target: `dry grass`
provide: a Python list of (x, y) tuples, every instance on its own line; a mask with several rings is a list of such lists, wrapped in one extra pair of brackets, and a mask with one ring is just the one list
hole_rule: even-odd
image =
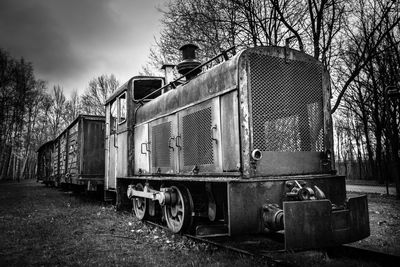
[[(261, 260), (248, 257), (242, 257), (233, 253), (217, 249), (209, 245), (196, 243), (181, 236), (175, 235), (161, 229), (148, 226), (136, 220), (128, 212), (115, 212), (114, 207), (92, 198), (74, 195), (54, 189), (47, 188), (33, 181), (23, 181), (19, 183), (0, 183), (0, 266), (129, 266), (174, 266), (179, 265), (188, 266), (243, 266), (266, 265)], [(371, 237), (353, 244), (354, 245), (372, 249), (378, 249), (400, 256), (400, 202), (391, 197), (375, 195), (369, 195), (369, 201), (371, 232)], [(311, 257), (314, 265), (336, 265), (326, 255), (318, 253)], [(311, 262), (304, 261), (305, 265), (309, 266)]]
[(206, 265), (221, 266), (235, 266), (262, 265), (259, 259), (254, 259), (223, 251), (218, 251), (214, 248), (204, 244), (195, 243), (183, 237), (171, 234), (161, 229), (148, 226), (136, 220), (129, 213), (116, 213), (113, 206), (89, 198), (73, 195), (53, 189), (46, 188), (42, 185), (31, 181), (27, 181), (19, 183), (0, 183), (0, 241), (0, 266), (20, 266), (24, 265), (33, 266), (82, 266), (166, 266), (177, 265), (202, 266)]

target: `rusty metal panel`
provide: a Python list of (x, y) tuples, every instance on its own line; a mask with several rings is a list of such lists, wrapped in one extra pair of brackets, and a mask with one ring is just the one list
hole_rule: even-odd
[(82, 148), (81, 147), (82, 154), (80, 159), (81, 161), (82, 168), (80, 171), (80, 175), (94, 175), (98, 177), (104, 177), (104, 142), (105, 128), (104, 121), (95, 121), (83, 119), (81, 126), (82, 134), (81, 144)]
[(250, 114), (250, 110), (251, 103), (249, 102), (249, 98), (248, 87), (249, 89), (248, 80), (249, 82), (248, 73), (248, 62), (249, 62), (247, 53), (243, 53), (240, 61), (239, 62), (239, 86), (240, 120), (240, 130), (241, 152), (241, 167), (243, 175), (246, 178), (250, 177), (252, 173), (252, 165), (250, 160), (251, 148), (251, 133)]
[(55, 176), (59, 174), (59, 139), (55, 139), (52, 155), (52, 176)]
[(127, 165), (128, 157), (128, 142), (127, 144), (128, 138), (128, 131), (122, 131), (124, 132), (119, 132), (117, 135), (117, 149), (116, 147), (117, 157), (116, 162), (117, 162), (116, 166), (117, 170), (116, 176), (118, 177), (122, 177), (127, 176), (128, 172), (128, 163)]
[(151, 158), (152, 162), (151, 166), (155, 168), (160, 167), (171, 167), (171, 152), (170, 148), (171, 126), (171, 122), (164, 122), (164, 123), (151, 127), (151, 136), (152, 156)]
[(116, 189), (116, 170), (117, 166), (116, 157), (117, 157), (116, 150), (116, 136), (117, 135), (113, 134), (109, 136), (108, 141), (109, 155), (108, 160), (109, 162), (107, 176), (108, 174), (106, 189)]
[(263, 182), (257, 181), (259, 182), (248, 182), (234, 183), (232, 182), (228, 184), (229, 217), (229, 222), (230, 234), (234, 235), (250, 233), (259, 233), (263, 231), (262, 214), (262, 206), (266, 203), (282, 203), (283, 194), (285, 187), (284, 182), (268, 181)]
[(179, 123), (179, 138), (178, 142), (182, 149), (180, 149), (180, 172), (192, 173), (194, 168), (197, 168), (199, 173), (204, 172), (222, 172), (221, 159), (221, 144), (220, 107), (219, 98), (215, 98), (211, 100), (184, 110), (178, 113)]
[(110, 128), (111, 120), (111, 103), (108, 103), (105, 107), (105, 126), (106, 130), (105, 135), (105, 179), (104, 183), (106, 191), (107, 190), (113, 188), (115, 188), (115, 183), (110, 182), (110, 181), (115, 180), (115, 176), (114, 157), (115, 154), (112, 145), (113, 147), (113, 142), (111, 142), (112, 135), (111, 134), (111, 126)]
[(212, 116), (211, 107), (208, 107), (201, 110), (186, 115), (182, 117), (183, 155), (184, 153), (183, 160), (184, 166), (205, 165), (210, 165), (214, 164), (213, 142), (211, 138), (212, 124)]
[[(289, 49), (275, 47), (273, 48), (259, 48), (249, 49), (244, 52), (239, 66), (240, 94), (240, 115), (241, 121), (243, 174), (247, 176), (303, 174), (312, 173), (320, 173), (324, 170), (321, 165), (321, 156), (324, 149), (324, 128), (323, 67), (321, 63), (311, 57), (297, 51)], [(269, 157), (263, 156), (257, 163), (251, 159), (251, 152), (257, 148)], [(303, 155), (302, 162), (298, 162), (299, 155)], [(275, 164), (270, 163), (270, 159), (275, 160)]]
[(303, 174), (318, 173), (320, 169), (322, 153), (320, 152), (306, 152), (302, 151), (292, 152), (279, 152), (263, 151), (262, 154), (263, 155), (261, 160), (254, 163), (254, 176), (269, 174), (275, 175), (277, 174), (281, 175), (296, 174)]
[(239, 131), (239, 127), (238, 94), (236, 90), (225, 95), (221, 96), (221, 130), (222, 152), (222, 166), (223, 172), (238, 172), (240, 167), (240, 146)]
[[(322, 80), (323, 100), (324, 122), (324, 145), (325, 149), (329, 149), (332, 152), (334, 151), (333, 144), (334, 144), (333, 137), (333, 128), (331, 110), (330, 99), (331, 101), (331, 83), (330, 76), (327, 70), (325, 70), (323, 74)], [(326, 166), (327, 171), (334, 169), (335, 164), (334, 161), (334, 154), (335, 153), (331, 153), (331, 162), (330, 166)]]
[(241, 54), (241, 52), (229, 60), (212, 68), (212, 69), (206, 72), (199, 74), (196, 78), (191, 80), (183, 85), (178, 87), (175, 90), (171, 90), (149, 102), (139, 109), (137, 115), (137, 123), (141, 123), (163, 115), (175, 112), (184, 107), (200, 102), (205, 101), (222, 93), (234, 90), (237, 88), (238, 79), (237, 72), (237, 63)]
[(277, 151), (281, 152), (290, 151), (323, 151), (323, 123), (322, 100), (322, 64), (297, 60), (288, 60), (283, 58), (270, 56), (265, 54), (254, 52), (250, 52), (249, 58), (250, 68), (250, 77), (253, 129), (253, 146), (263, 151)]
[(331, 218), (331, 202), (328, 200), (315, 200), (311, 201), (298, 201), (284, 202), (283, 204), (285, 239), (285, 250), (308, 249), (332, 245), (334, 242), (332, 231)]
[(78, 135), (78, 129), (79, 123), (75, 123), (69, 130), (68, 139), (68, 151), (66, 174), (77, 176), (79, 172), (78, 169), (78, 156), (79, 152)]
[(67, 139), (68, 131), (65, 131), (59, 138), (60, 142), (59, 147), (60, 150), (59, 155), (60, 158), (59, 163), (59, 173), (60, 175), (64, 175), (66, 173), (67, 157)]
[(179, 147), (176, 146), (176, 137), (178, 134), (178, 120), (176, 114), (172, 114), (172, 115), (165, 117), (159, 119), (150, 123), (149, 128), (149, 137), (151, 145), (151, 154), (150, 158), (151, 164), (151, 173), (176, 173), (179, 168), (178, 166), (179, 158)]
[(353, 242), (369, 236), (370, 234), (369, 217), (367, 195), (360, 195), (362, 196), (349, 197), (348, 201), (347, 206), (350, 212), (350, 226), (351, 224), (350, 233), (350, 240), (347, 242)]
[(137, 174), (146, 174), (150, 173), (150, 152), (149, 135), (148, 124), (141, 124), (143, 125), (139, 125), (134, 128), (135, 144), (135, 156), (134, 173)]

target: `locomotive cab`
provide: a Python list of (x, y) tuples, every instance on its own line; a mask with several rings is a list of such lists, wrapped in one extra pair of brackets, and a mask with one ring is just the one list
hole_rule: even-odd
[(115, 198), (117, 187), (116, 176), (127, 176), (131, 174), (133, 163), (133, 154), (128, 152), (133, 150), (133, 133), (132, 129), (135, 123), (134, 112), (137, 108), (144, 104), (161, 95), (161, 91), (156, 91), (164, 84), (164, 79), (160, 77), (135, 76), (116, 90), (107, 100), (105, 104), (106, 115), (105, 156), (105, 183), (104, 187), (106, 200), (111, 200)]

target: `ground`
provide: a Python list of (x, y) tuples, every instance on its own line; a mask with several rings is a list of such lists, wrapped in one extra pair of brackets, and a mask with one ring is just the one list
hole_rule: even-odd
[[(200, 266), (208, 265), (219, 266), (228, 266), (235, 265), (242, 266), (267, 265), (262, 259), (243, 256), (208, 245), (194, 242), (184, 237), (172, 234), (161, 229), (146, 225), (135, 219), (127, 212), (116, 212), (114, 206), (105, 204), (98, 200), (80, 195), (78, 196), (39, 184), (34, 181), (21, 181), (21, 183), (12, 182), (0, 183), (0, 241), (0, 266), (18, 266), (22, 265), (35, 266), (137, 266), (181, 265)], [(371, 233), (370, 237), (353, 245), (389, 252), (400, 256), (400, 202), (393, 197), (389, 197), (378, 195), (369, 195), (369, 202)]]
[(394, 196), (389, 196), (377, 194), (368, 194), (370, 227), (371, 231), (370, 237), (360, 241), (353, 243), (353, 245), (364, 248), (382, 251), (382, 252), (400, 256), (400, 200), (396, 200)]

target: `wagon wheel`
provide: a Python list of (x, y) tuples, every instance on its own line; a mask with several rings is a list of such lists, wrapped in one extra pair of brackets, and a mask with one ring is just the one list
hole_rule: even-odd
[(172, 186), (171, 189), (173, 194), (176, 194), (176, 201), (170, 205), (164, 206), (163, 210), (166, 221), (169, 229), (174, 233), (183, 232), (189, 229), (192, 223), (192, 219), (193, 203), (191, 195), (187, 187), (180, 185), (176, 186)]
[[(135, 197), (132, 199), (133, 203), (133, 211), (136, 217), (140, 220), (141, 220), (145, 219), (147, 212), (147, 202), (146, 198), (140, 197)], [(142, 191), (143, 191), (143, 185), (139, 183), (135, 186), (135, 190)]]

